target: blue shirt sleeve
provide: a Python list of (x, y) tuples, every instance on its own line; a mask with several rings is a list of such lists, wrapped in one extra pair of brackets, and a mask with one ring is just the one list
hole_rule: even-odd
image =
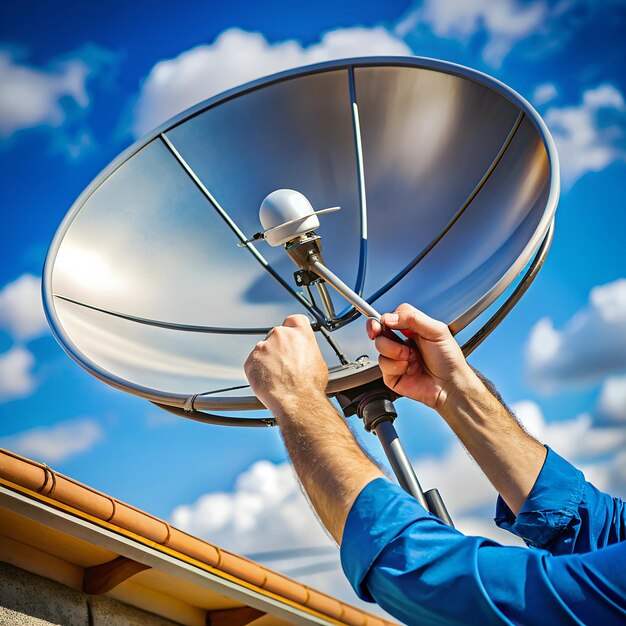
[(593, 623), (609, 626), (625, 623), (626, 614), (626, 541), (593, 553), (555, 557), (543, 550), (503, 546), (482, 537), (469, 537), (446, 525), (429, 513), (400, 488), (383, 479), (375, 479), (363, 489), (349, 512), (341, 546), (341, 558), (344, 571), (358, 595), (364, 600), (375, 601), (403, 623), (437, 625), (548, 624), (555, 625)]
[(586, 481), (582, 473), (548, 447), (546, 460), (534, 486), (525, 503), (516, 517), (502, 499), (498, 498), (495, 521), (498, 526), (520, 536), (529, 546), (541, 548), (555, 555), (589, 552), (621, 541), (626, 538), (626, 509), (623, 501), (603, 493)]

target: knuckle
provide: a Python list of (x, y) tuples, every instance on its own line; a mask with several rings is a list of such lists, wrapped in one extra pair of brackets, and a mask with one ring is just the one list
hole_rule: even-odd
[(401, 315), (406, 319), (411, 320), (415, 318), (416, 310), (413, 306), (407, 303), (403, 303), (397, 307), (396, 312)]
[(310, 326), (310, 321), (305, 315), (301, 314), (293, 314), (286, 317), (283, 322), (283, 326), (294, 327), (299, 327)]

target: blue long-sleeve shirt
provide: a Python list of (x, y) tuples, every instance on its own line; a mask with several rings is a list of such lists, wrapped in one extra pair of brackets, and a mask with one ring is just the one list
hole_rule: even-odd
[(626, 623), (626, 528), (626, 511), (623, 502), (600, 492), (584, 480), (583, 474), (549, 449), (544, 466), (517, 519), (502, 501), (498, 501), (496, 521), (499, 525), (523, 537), (532, 549), (503, 546), (484, 538), (466, 536), (438, 520), (401, 489), (385, 479), (375, 479), (363, 489), (349, 512), (341, 546), (341, 558), (344, 571), (360, 598), (376, 602), (390, 613), (407, 624), (454, 625), (548, 624), (558, 626), (568, 624), (600, 624), (604, 626)]

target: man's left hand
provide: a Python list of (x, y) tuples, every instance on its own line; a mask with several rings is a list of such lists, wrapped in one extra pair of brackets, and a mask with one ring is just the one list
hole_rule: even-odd
[(302, 398), (324, 396), (328, 378), (328, 370), (320, 351), (308, 318), (303, 315), (292, 315), (285, 319), (282, 326), (275, 327), (264, 340), (258, 343), (244, 364), (244, 371), (252, 389), (257, 397), (276, 417), (296, 407)]

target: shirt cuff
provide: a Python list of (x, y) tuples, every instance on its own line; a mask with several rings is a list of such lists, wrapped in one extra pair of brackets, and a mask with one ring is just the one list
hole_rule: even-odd
[(398, 486), (383, 478), (378, 478), (373, 480), (364, 487), (351, 507), (345, 525), (340, 549), (341, 563), (344, 572), (358, 596), (364, 601), (374, 602), (364, 582), (371, 567), (390, 541), (408, 527), (420, 519), (434, 517), (416, 501)]
[(583, 497), (585, 482), (583, 474), (547, 446), (547, 454), (543, 467), (527, 499), (516, 517), (500, 496), (498, 497), (495, 520), (496, 525), (521, 537), (529, 546), (545, 549), (567, 527), (571, 520), (577, 513)]

